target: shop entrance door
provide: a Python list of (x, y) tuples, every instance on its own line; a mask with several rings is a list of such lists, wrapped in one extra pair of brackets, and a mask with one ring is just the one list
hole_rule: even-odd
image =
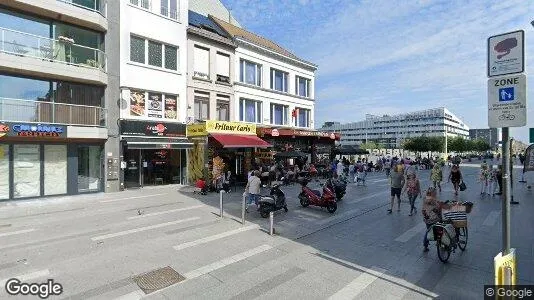
[(140, 156), (141, 150), (137, 149), (128, 149), (124, 151), (124, 160), (126, 163), (126, 168), (124, 171), (124, 182), (125, 188), (133, 188), (140, 187), (141, 183), (140, 172), (141, 166)]

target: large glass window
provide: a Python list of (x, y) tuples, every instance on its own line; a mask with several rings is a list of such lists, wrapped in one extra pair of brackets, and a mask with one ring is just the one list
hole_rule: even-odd
[(100, 191), (101, 187), (101, 182), (102, 178), (101, 171), (101, 146), (78, 146), (78, 191), (81, 192)]
[(44, 145), (44, 195), (48, 195), (67, 194), (67, 145)]
[(177, 20), (178, 18), (178, 5), (177, 0), (161, 0), (161, 15)]
[(261, 110), (262, 103), (263, 102), (246, 99), (241, 99), (240, 102), (240, 121), (250, 122), (255, 123), (261, 123), (262, 113), (262, 108)]
[(297, 126), (302, 127), (310, 127), (310, 110), (306, 109), (299, 108), (298, 111), (298, 122)]
[(130, 61), (144, 64), (146, 63), (151, 66), (177, 71), (178, 67), (178, 47), (164, 44), (155, 41), (147, 40), (143, 38), (130, 35)]
[(141, 38), (132, 35), (131, 37), (130, 35), (130, 60), (134, 62), (143, 63), (144, 65), (145, 61), (145, 40)]
[(0, 177), (0, 200), (7, 199), (9, 198), (9, 145), (4, 144), (0, 144), (0, 174), (2, 174)]
[(311, 81), (312, 80), (297, 76), (296, 79), (296, 94), (300, 96), (306, 97), (310, 97), (311, 95), (310, 89), (311, 87)]
[(177, 70), (177, 47), (166, 45), (165, 46), (165, 68), (168, 69), (173, 70)]
[(104, 88), (101, 87), (91, 86), (80, 84), (65, 82), (54, 82), (53, 85), (54, 102), (90, 106), (95, 106), (99, 107), (103, 106)]
[(15, 144), (14, 147), (14, 192), (14, 198), (33, 197), (40, 196), (40, 180), (41, 178), (40, 173), (41, 169), (40, 164), (40, 146), (32, 144)]
[(41, 101), (50, 101), (51, 97), (50, 92), (50, 82), (42, 80), (19, 77), (4, 75), (0, 75), (0, 99), (4, 98), (15, 99), (19, 99)]
[(271, 116), (270, 121), (271, 119), (271, 124), (276, 125), (287, 125), (288, 119), (288, 106), (281, 105), (275, 104), (271, 104)]
[(271, 83), (270, 88), (278, 91), (287, 92), (288, 90), (288, 81), (289, 73), (274, 69), (271, 69)]
[(254, 85), (261, 86), (261, 73), (262, 69), (261, 65), (248, 61), (244, 60), (240, 60), (240, 81), (245, 83)]
[(162, 63), (163, 59), (162, 54), (162, 44), (153, 41), (149, 41), (148, 46), (148, 64), (154, 66), (158, 67), (162, 67)]

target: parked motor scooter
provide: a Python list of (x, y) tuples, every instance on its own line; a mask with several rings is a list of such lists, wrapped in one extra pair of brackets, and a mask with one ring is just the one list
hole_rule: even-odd
[(280, 183), (273, 183), (270, 192), (269, 196), (261, 196), (260, 200), (258, 201), (260, 214), (263, 218), (267, 218), (271, 211), (277, 211), (283, 208), (286, 213), (288, 210), (286, 202), (286, 198), (284, 192), (280, 188)]
[(347, 182), (345, 177), (341, 177), (336, 178), (338, 179), (333, 178), (329, 179), (326, 181), (326, 185), (334, 192), (338, 201), (342, 200), (343, 197), (346, 193)]
[(309, 178), (306, 178), (302, 180), (301, 179), (300, 183), (302, 187), (302, 191), (299, 195), (300, 204), (304, 207), (306, 207), (310, 205), (322, 207), (326, 207), (329, 213), (333, 213), (337, 210), (337, 206), (335, 193), (327, 185), (323, 185), (323, 190), (322, 194), (317, 190), (313, 190), (307, 186), (310, 180)]

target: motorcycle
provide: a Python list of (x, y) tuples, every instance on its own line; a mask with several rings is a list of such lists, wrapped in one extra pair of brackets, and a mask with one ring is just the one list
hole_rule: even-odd
[(276, 183), (272, 184), (269, 196), (262, 196), (258, 202), (260, 214), (263, 218), (267, 218), (271, 212), (277, 211), (283, 208), (285, 212), (289, 212), (288, 211), (285, 194), (280, 188), (280, 183)]
[(317, 190), (313, 190), (306, 185), (311, 181), (307, 178), (300, 181), (301, 187), (302, 185), (302, 190), (298, 197), (302, 206), (306, 207), (310, 205), (322, 207), (326, 207), (329, 213), (334, 213), (337, 209), (336, 195), (333, 190), (326, 185), (322, 184), (323, 188), (322, 194)]
[(335, 192), (336, 198), (339, 202), (343, 197), (346, 193), (347, 181), (345, 177), (343, 176), (344, 177), (340, 177), (337, 179), (327, 179), (326, 184), (331, 190)]

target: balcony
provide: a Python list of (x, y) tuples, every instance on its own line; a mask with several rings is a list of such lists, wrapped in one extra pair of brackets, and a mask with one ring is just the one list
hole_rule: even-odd
[(58, 1), (84, 9), (94, 12), (100, 13), (103, 17), (106, 17), (106, 6), (107, 2), (104, 0), (56, 0)]
[(5, 121), (31, 122), (40, 123), (48, 123), (72, 125), (76, 125), (102, 127), (106, 127), (106, 120), (107, 110), (101, 107), (77, 105), (61, 103), (4, 98), (0, 98), (0, 120)]
[(24, 57), (30, 57), (47, 61), (50, 61), (83, 67), (98, 69), (104, 72), (106, 71), (106, 62), (107, 58), (105, 53), (101, 50), (75, 44), (73, 40), (65, 37), (61, 37), (57, 40), (26, 33), (0, 27), (0, 40), (1, 46), (0, 51), (6, 53)]

